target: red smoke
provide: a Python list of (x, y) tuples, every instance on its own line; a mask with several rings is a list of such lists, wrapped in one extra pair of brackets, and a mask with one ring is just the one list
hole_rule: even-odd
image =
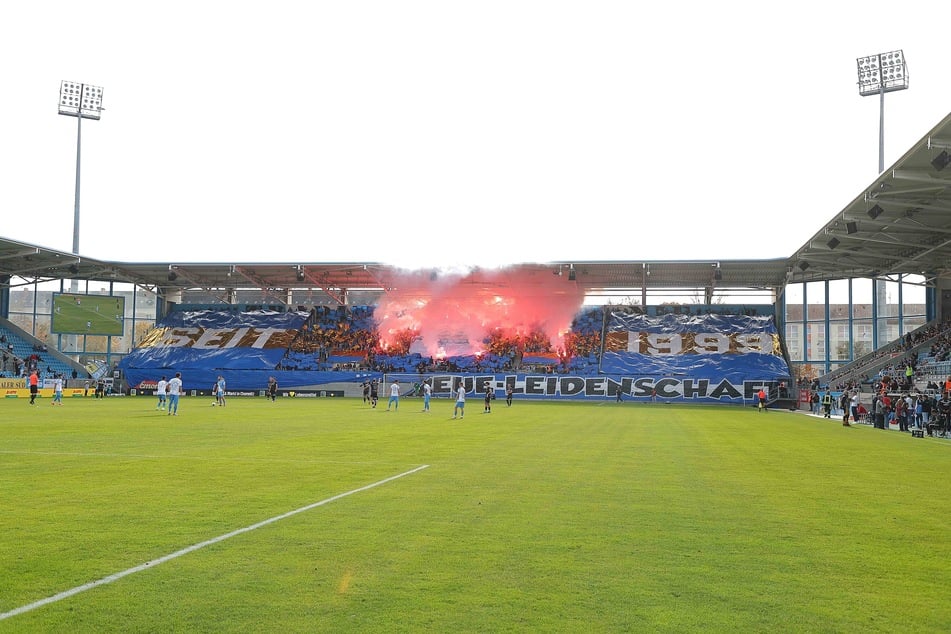
[(392, 287), (380, 301), (374, 312), (382, 346), (386, 348), (393, 345), (400, 335), (412, 330), (418, 336), (409, 350), (437, 358), (458, 355), (479, 354), (485, 350), (484, 340), (491, 333), (508, 337), (524, 337), (534, 332), (543, 332), (552, 344), (552, 350), (562, 349), (564, 336), (583, 303), (584, 293), (582, 288), (558, 270), (536, 266), (486, 270), (480, 269), (464, 272), (410, 272), (396, 277), (388, 285)]

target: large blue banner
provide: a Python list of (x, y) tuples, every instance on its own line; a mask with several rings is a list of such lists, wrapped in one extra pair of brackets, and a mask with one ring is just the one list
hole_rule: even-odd
[[(147, 335), (137, 348), (119, 363), (131, 388), (143, 381), (154, 381), (163, 376), (169, 377), (181, 371), (189, 389), (208, 389), (219, 374), (226, 374), (229, 389), (262, 389), (267, 382), (267, 372), (274, 373), (309, 315), (305, 312), (284, 313), (268, 311), (240, 312), (210, 311), (183, 311), (172, 313)], [(310, 380), (296, 377), (293, 382), (314, 383)], [(258, 374), (264, 372), (263, 380)]]
[(686, 377), (714, 382), (725, 380), (737, 386), (750, 381), (776, 382), (788, 379), (790, 371), (781, 351), (779, 336), (772, 317), (751, 315), (726, 315), (714, 314), (692, 315), (669, 314), (660, 316), (615, 312), (610, 315), (605, 338), (605, 351), (602, 357), (601, 370), (604, 374), (645, 377)]
[[(414, 385), (428, 378), (436, 394), (451, 393), (453, 385), (462, 380), (473, 393), (484, 392), (484, 384), (491, 381), (501, 395), (508, 385), (516, 395), (531, 398), (607, 399), (662, 399), (666, 401), (743, 402), (762, 387), (771, 387), (789, 379), (789, 369), (781, 353), (778, 333), (772, 317), (741, 315), (678, 315), (650, 316), (619, 312), (610, 314), (600, 372), (594, 376), (518, 373), (496, 374), (400, 374), (401, 384)], [(174, 313), (160, 323), (120, 365), (131, 388), (149, 389), (159, 378), (181, 372), (186, 389), (209, 390), (218, 375), (225, 375), (229, 391), (263, 391), (270, 376), (276, 377), (282, 390), (320, 390), (331, 384), (353, 384), (355, 394), (364, 380), (380, 377), (379, 373), (340, 371), (279, 370), (289, 348), (308, 318), (308, 313), (195, 311)]]

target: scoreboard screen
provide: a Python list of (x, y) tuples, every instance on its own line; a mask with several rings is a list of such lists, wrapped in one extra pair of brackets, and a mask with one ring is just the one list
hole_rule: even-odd
[(124, 324), (125, 298), (120, 296), (85, 295), (58, 293), (54, 293), (51, 320), (51, 332), (55, 334), (74, 334), (122, 336)]

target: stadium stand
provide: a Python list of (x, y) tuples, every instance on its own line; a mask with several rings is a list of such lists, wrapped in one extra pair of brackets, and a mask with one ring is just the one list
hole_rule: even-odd
[[(418, 334), (408, 330), (384, 349), (373, 319), (373, 306), (352, 307), (320, 307), (307, 312), (241, 311), (180, 308), (158, 324), (119, 365), (131, 387), (139, 389), (174, 370), (181, 371), (191, 385), (210, 386), (217, 374), (226, 370), (230, 389), (251, 391), (261, 389), (270, 375), (278, 374), (279, 385), (299, 391), (327, 389), (326, 384), (349, 385), (355, 391), (364, 380), (396, 374), (409, 376), (408, 384), (418, 383), (421, 377), (443, 374), (493, 376), (497, 382), (522, 381), (526, 392), (536, 389), (541, 397), (614, 397), (618, 391), (644, 397), (661, 387), (668, 399), (744, 403), (761, 387), (768, 388), (776, 399), (776, 388), (789, 380), (789, 367), (780, 350), (773, 317), (713, 313), (652, 315), (585, 308), (574, 319), (560, 346), (539, 329), (522, 335), (491, 329), (485, 333), (480, 352), (433, 358), (411, 350)], [(554, 377), (540, 388), (530, 376)]]
[(827, 387), (837, 390), (845, 389), (878, 392), (883, 379), (902, 379), (907, 376), (909, 381), (900, 380), (905, 389), (926, 390), (929, 383), (942, 383), (951, 372), (951, 363), (946, 363), (951, 350), (951, 320), (931, 322), (907, 334), (837, 370), (816, 379), (815, 386), (823, 389)]
[(27, 376), (32, 369), (38, 370), (40, 378), (45, 378), (86, 379), (90, 377), (88, 371), (72, 361), (64, 355), (23, 331), (5, 319), (0, 318), (0, 347), (2, 351), (0, 373), (7, 378)]

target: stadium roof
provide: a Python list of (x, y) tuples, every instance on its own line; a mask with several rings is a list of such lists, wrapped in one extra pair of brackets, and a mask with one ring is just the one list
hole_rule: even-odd
[[(434, 280), (445, 273), (434, 269), (407, 271), (386, 264), (357, 262), (345, 263), (209, 263), (187, 262), (133, 263), (97, 260), (0, 238), (0, 274), (23, 278), (25, 283), (59, 279), (82, 279), (129, 282), (164, 293), (186, 289), (263, 289), (277, 291), (285, 289), (320, 288), (339, 301), (343, 290), (388, 290), (396, 287), (414, 275)], [(647, 287), (657, 289), (711, 289), (715, 287), (769, 289), (781, 287), (786, 277), (787, 259), (770, 260), (670, 261), (584, 261), (514, 264), (520, 273), (538, 276), (540, 281), (549, 281), (552, 275), (560, 276), (568, 284), (577, 284), (587, 292), (637, 290)]]
[[(883, 277), (905, 273), (924, 275), (929, 283), (951, 271), (951, 113), (791, 256), (766, 260), (647, 261), (566, 261), (512, 265), (529, 274), (562, 276), (569, 283), (579, 284), (586, 292), (652, 289), (703, 289), (708, 293), (717, 288), (779, 289), (788, 283), (850, 277)], [(318, 288), (342, 302), (342, 290), (386, 290), (397, 286), (406, 274), (439, 276), (439, 271), (408, 272), (386, 264), (357, 262), (343, 263), (296, 262), (272, 263), (226, 262), (217, 263), (179, 262), (141, 263), (103, 261), (0, 238), (0, 278), (0, 287), (56, 279), (84, 279), (135, 283), (163, 294), (184, 289), (258, 288), (267, 290)]]
[(951, 273), (951, 129), (951, 113), (945, 118), (822, 228), (789, 259), (792, 281), (807, 281), (841, 277), (877, 277), (901, 274), (923, 274), (928, 281)]

